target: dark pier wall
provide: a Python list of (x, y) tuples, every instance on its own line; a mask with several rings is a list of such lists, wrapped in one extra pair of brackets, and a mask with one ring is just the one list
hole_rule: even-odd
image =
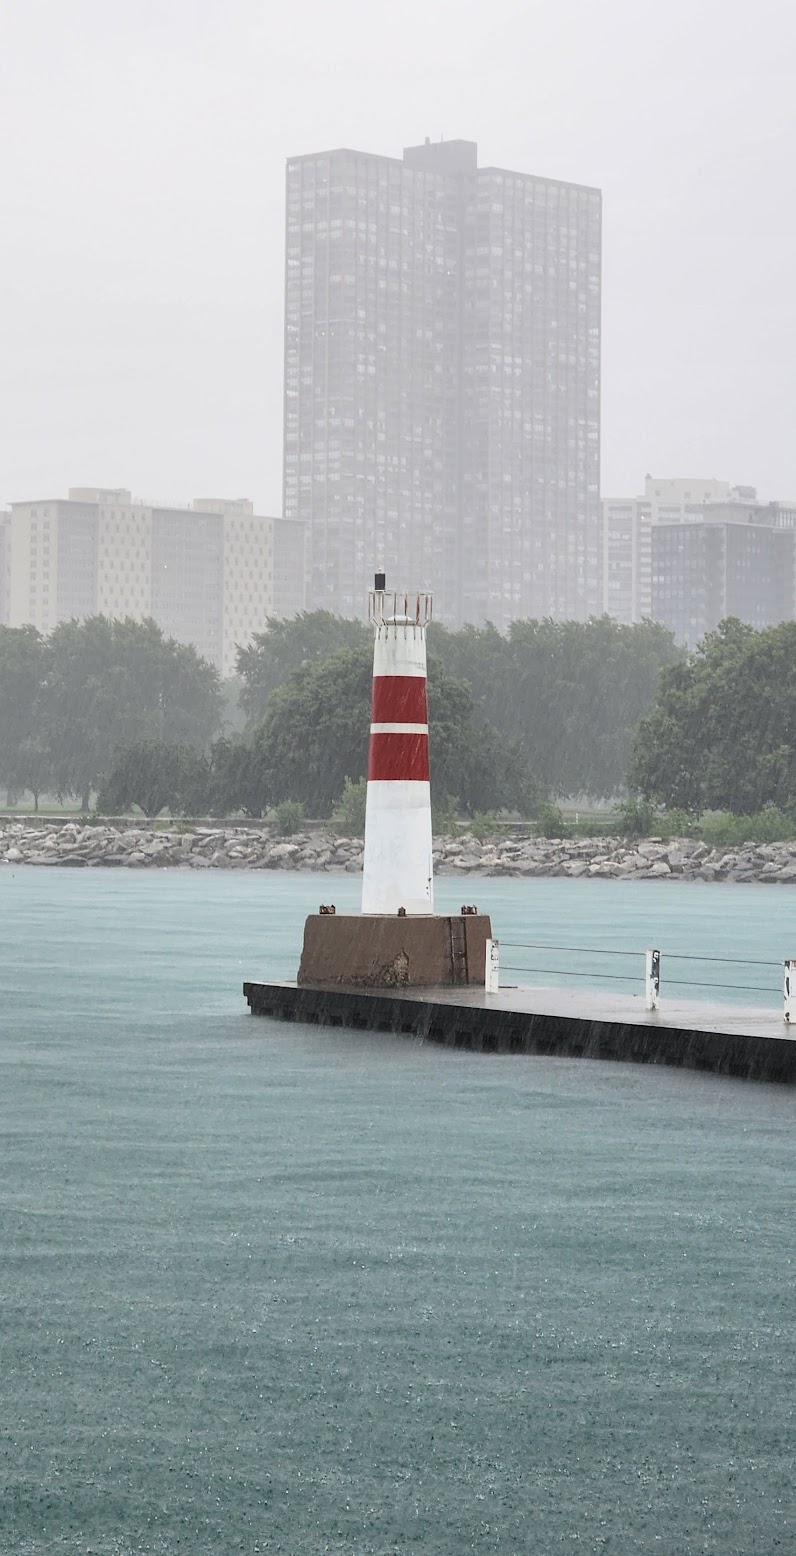
[(679, 1028), (484, 1008), (424, 997), (396, 996), (387, 991), (372, 992), (274, 984), (244, 983), (244, 993), (253, 1014), (280, 1020), (404, 1034), (465, 1051), (499, 1054), (548, 1055), (674, 1066), (750, 1080), (796, 1084), (796, 1041), (783, 1038), (688, 1030)]

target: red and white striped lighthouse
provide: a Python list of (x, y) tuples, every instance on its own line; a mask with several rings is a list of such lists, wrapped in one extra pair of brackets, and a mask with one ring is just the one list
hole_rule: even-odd
[(402, 909), (409, 915), (433, 914), (432, 840), (426, 683), (426, 629), (431, 616), (432, 599), (429, 593), (405, 594), (386, 590), (384, 574), (377, 574), (369, 600), (369, 617), (375, 632), (372, 703), (364, 851), (362, 914), (396, 914)]
[(368, 604), (375, 637), (363, 879), (362, 914), (338, 914), (333, 904), (322, 905), (318, 914), (307, 917), (297, 984), (340, 989), (419, 988), (467, 984), (483, 986), (492, 931), (489, 917), (465, 907), (460, 915), (434, 915), (426, 680), (426, 630), (431, 617), (431, 594), (386, 591), (384, 574), (378, 573)]

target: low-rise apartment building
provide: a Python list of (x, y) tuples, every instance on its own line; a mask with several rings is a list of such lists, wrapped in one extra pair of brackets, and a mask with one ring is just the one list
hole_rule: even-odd
[(796, 509), (786, 505), (731, 501), (706, 504), (699, 520), (685, 523), (659, 523), (651, 527), (651, 615), (670, 629), (679, 643), (692, 648), (724, 618), (734, 616), (758, 630), (793, 618), (796, 614)]
[[(604, 498), (602, 503), (603, 525), (603, 611), (621, 623), (630, 624), (650, 617), (652, 612), (651, 583), (651, 528), (659, 522), (682, 523), (700, 519), (706, 503), (730, 499), (734, 492), (728, 482), (702, 478), (658, 478), (646, 475), (644, 495), (625, 498)], [(735, 488), (735, 494), (754, 497), (754, 490), (747, 488)]]
[(300, 521), (256, 515), (248, 499), (198, 499), (183, 507), (134, 500), (128, 489), (71, 488), (67, 499), (43, 499), (13, 504), (4, 532), (0, 525), (0, 570), (4, 550), (7, 554), (7, 619), (11, 625), (33, 624), (46, 635), (60, 622), (99, 613), (114, 617), (153, 618), (169, 636), (193, 645), (227, 677), (235, 672), (237, 646), (245, 646), (270, 616), (290, 616), (304, 608), (304, 525)]

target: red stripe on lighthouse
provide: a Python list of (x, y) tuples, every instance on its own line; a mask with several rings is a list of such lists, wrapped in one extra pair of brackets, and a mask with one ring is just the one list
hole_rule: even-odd
[(421, 676), (386, 675), (373, 677), (372, 723), (427, 723), (426, 680)]
[(428, 734), (388, 733), (370, 733), (368, 780), (376, 781), (429, 781)]

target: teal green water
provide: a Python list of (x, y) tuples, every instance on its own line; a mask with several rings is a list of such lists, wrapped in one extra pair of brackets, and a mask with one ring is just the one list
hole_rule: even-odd
[[(0, 1550), (4, 1553), (343, 1553), (347, 1556), (570, 1551), (764, 1556), (796, 1549), (794, 1479), (794, 1100), (792, 1092), (696, 1075), (558, 1060), (475, 1057), (386, 1037), (274, 1025), (248, 1017), (239, 992), (242, 978), (293, 974), (302, 917), (322, 899), (355, 906), (356, 878), (5, 870), (0, 876)], [(440, 908), (475, 898), (503, 936), (596, 945), (657, 943), (697, 954), (786, 955), (793, 922), (790, 893), (781, 889), (555, 881), (439, 883)]]

